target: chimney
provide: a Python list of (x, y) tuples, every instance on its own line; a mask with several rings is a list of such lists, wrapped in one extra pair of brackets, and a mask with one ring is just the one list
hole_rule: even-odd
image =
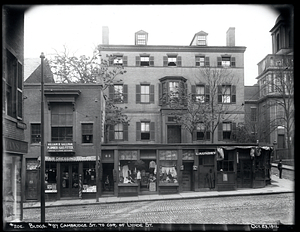
[(226, 35), (226, 46), (235, 46), (235, 27), (230, 27), (227, 32)]
[(109, 30), (108, 26), (102, 26), (102, 44), (107, 45), (109, 45)]

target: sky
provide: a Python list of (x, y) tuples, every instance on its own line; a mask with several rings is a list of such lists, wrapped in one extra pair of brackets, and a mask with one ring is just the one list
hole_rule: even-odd
[(272, 5), (251, 5), (247, 4), (237, 5), (221, 5), (35, 5), (25, 12), (24, 53), (24, 58), (39, 58), (42, 51), (48, 59), (57, 52), (62, 52), (65, 45), (72, 54), (91, 56), (96, 46), (102, 43), (102, 26), (109, 26), (109, 44), (134, 45), (134, 33), (140, 30), (148, 31), (148, 45), (176, 45), (189, 46), (194, 34), (202, 30), (208, 33), (208, 46), (226, 46), (226, 33), (229, 27), (235, 27), (235, 46), (246, 46), (244, 57), (244, 75), (245, 85), (255, 85), (258, 74), (257, 64), (268, 54), (272, 53), (272, 43), (270, 31), (279, 15)]

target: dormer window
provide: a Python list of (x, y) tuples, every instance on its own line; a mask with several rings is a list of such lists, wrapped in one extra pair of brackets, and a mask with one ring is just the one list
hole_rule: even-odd
[(135, 45), (147, 45), (148, 35), (148, 33), (142, 30), (141, 30), (135, 33)]
[(204, 35), (198, 35), (197, 38), (197, 45), (207, 45), (206, 42), (206, 36)]

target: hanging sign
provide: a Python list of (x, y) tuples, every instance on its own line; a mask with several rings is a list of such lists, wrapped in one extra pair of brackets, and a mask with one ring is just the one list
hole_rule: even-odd
[(203, 152), (196, 152), (196, 155), (214, 155), (217, 153), (214, 151), (207, 151)]
[(47, 145), (47, 151), (50, 152), (74, 152), (75, 148), (74, 150), (74, 143), (72, 142), (48, 142)]

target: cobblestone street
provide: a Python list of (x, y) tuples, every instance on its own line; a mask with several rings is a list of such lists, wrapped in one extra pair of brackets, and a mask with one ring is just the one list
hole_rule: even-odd
[[(46, 222), (78, 222), (117, 223), (187, 223), (210, 224), (240, 224), (277, 223), (279, 219), (282, 224), (294, 224), (294, 193), (286, 194), (274, 194), (266, 195), (244, 196), (224, 197), (193, 199), (142, 202), (117, 203), (74, 206), (52, 207), (46, 208)], [(33, 208), (31, 209), (24, 209), (24, 222), (40, 222), (40, 208)]]

